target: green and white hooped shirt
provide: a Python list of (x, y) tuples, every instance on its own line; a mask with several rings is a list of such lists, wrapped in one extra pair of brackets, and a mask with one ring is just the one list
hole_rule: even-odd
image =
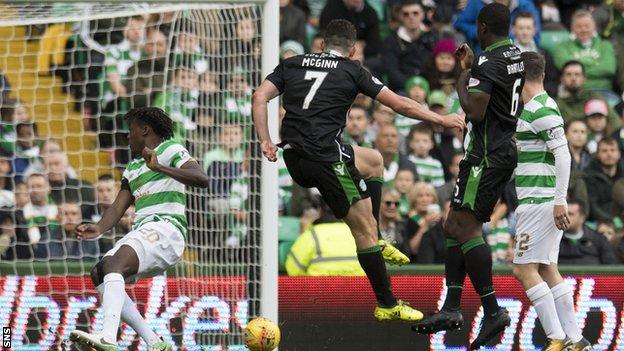
[[(186, 237), (188, 223), (185, 215), (186, 203), (185, 185), (178, 181), (164, 174), (156, 172), (148, 168), (143, 158), (131, 160), (123, 174), (123, 178), (127, 180), (132, 194), (135, 199), (136, 216), (133, 226), (134, 230), (146, 223), (161, 220), (168, 220), (178, 228), (182, 234)], [(179, 168), (192, 158), (184, 146), (170, 139), (163, 142), (154, 149), (160, 164), (171, 167)]]

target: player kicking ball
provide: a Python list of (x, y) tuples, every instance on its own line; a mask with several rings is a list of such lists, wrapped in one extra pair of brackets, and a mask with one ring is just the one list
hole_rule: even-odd
[(356, 61), (350, 59), (355, 52), (356, 28), (347, 20), (333, 20), (327, 26), (324, 34), (323, 53), (299, 55), (285, 60), (279, 64), (254, 93), (252, 104), (254, 121), (263, 153), (269, 161), (276, 161), (277, 146), (272, 143), (267, 124), (267, 102), (281, 94), (286, 113), (281, 126), (281, 136), (284, 160), (293, 181), (306, 188), (316, 187), (337, 218), (342, 218), (350, 228), (356, 242), (358, 259), (372, 286), (378, 303), (373, 315), (378, 320), (396, 320), (417, 321), (423, 317), (421, 312), (396, 299), (392, 292), (384, 261), (402, 264), (410, 261), (395, 248), (380, 240), (377, 226), (380, 207), (383, 170), (383, 162), (380, 153), (372, 149), (342, 144), (341, 137), (348, 111), (358, 93), (363, 93), (403, 115), (428, 121), (452, 128), (464, 128), (464, 119), (457, 114), (442, 116), (429, 110), (413, 100), (399, 96), (387, 88)]
[(460, 311), (460, 304), (464, 281), (467, 273), (481, 300), (484, 313), (478, 336), (470, 344), (470, 349), (478, 349), (504, 330), (511, 322), (506, 310), (498, 306), (492, 279), (492, 260), (490, 248), (484, 241), (482, 231), (483, 223), (488, 222), (495, 205), (510, 179), (517, 164), (517, 154), (514, 139), (517, 119), (522, 110), (520, 96), (524, 82), (524, 71), (519, 50), (508, 37), (510, 22), (510, 12), (507, 6), (494, 2), (482, 7), (477, 20), (477, 37), (484, 51), (476, 60), (470, 48), (465, 44), (458, 49), (457, 56), (463, 70), (457, 82), (457, 90), (461, 106), (466, 114), (467, 125), (464, 142), (465, 157), (461, 162), (450, 213), (445, 222), (444, 230), (447, 238), (447, 255), (445, 261), (445, 274), (447, 289), (446, 299), (440, 312), (425, 319), (413, 327), (413, 331), (426, 334), (435, 333), (439, 331), (457, 329), (463, 325), (463, 318)]
[(121, 318), (146, 342), (150, 351), (172, 351), (172, 345), (154, 333), (138, 311), (136, 305), (125, 292), (125, 282), (160, 274), (180, 260), (185, 247), (187, 224), (185, 213), (185, 185), (191, 186), (206, 187), (209, 180), (197, 163), (183, 146), (173, 141), (173, 122), (161, 109), (146, 107), (129, 110), (125, 117), (129, 125), (129, 145), (134, 159), (128, 165), (122, 176), (121, 189), (113, 203), (103, 214), (102, 219), (96, 224), (81, 224), (76, 229), (78, 237), (84, 239), (96, 239), (116, 225), (130, 205), (135, 204), (136, 216), (132, 230), (121, 239), (115, 245), (91, 271), (91, 278), (99, 293), (104, 315), (103, 328), (98, 334), (91, 334), (74, 330), (69, 337), (82, 349), (104, 351), (118, 351), (117, 334)]
[(526, 81), (522, 91), (524, 109), (519, 118), (516, 135), (518, 150), (518, 163), (515, 181), (519, 204), (516, 210), (517, 219), (516, 238), (513, 263), (515, 264), (514, 273), (522, 285), (534, 307), (547, 337), (547, 343), (542, 350), (549, 351), (565, 350), (571, 344), (570, 351), (586, 351), (591, 349), (591, 345), (581, 334), (575, 316), (572, 290), (560, 275), (557, 265), (560, 241), (563, 233), (570, 223), (567, 213), (566, 197), (570, 173), (571, 159), (563, 126), (564, 122), (556, 103), (545, 91), (543, 85), (545, 61), (542, 56), (534, 52), (525, 52), (521, 54), (524, 64)]

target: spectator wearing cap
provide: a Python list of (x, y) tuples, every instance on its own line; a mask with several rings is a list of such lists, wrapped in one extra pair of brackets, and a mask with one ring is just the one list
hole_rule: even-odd
[[(570, 60), (564, 64), (561, 70), (561, 89), (556, 100), (563, 118), (566, 123), (572, 120), (585, 119), (584, 108), (586, 102), (592, 99), (602, 99), (602, 94), (584, 88), (586, 78), (585, 67), (581, 62), (574, 60)], [(619, 128), (621, 124), (620, 118), (614, 110), (609, 107), (609, 122), (614, 129)]]
[(608, 123), (608, 106), (605, 100), (599, 99), (593, 99), (585, 103), (584, 110), (586, 118), (586, 123), (588, 127), (588, 134), (587, 149), (593, 155), (597, 149), (597, 143), (603, 138), (610, 134), (610, 129)]
[[(426, 105), (428, 96), (430, 91), (430, 86), (428, 81), (423, 76), (411, 76), (405, 83), (405, 94), (411, 99), (421, 104)], [(394, 123), (402, 137), (402, 138), (406, 138), (412, 127), (421, 121), (413, 119), (397, 114)]]
[(603, 264), (616, 264), (617, 260), (614, 251), (605, 236), (591, 229), (584, 224), (587, 217), (581, 205), (575, 199), (568, 202), (568, 215), (570, 222), (568, 229), (564, 233), (560, 243), (559, 254), (559, 264), (576, 264), (580, 265)]
[(280, 47), (280, 59), (285, 60), (291, 57), (304, 54), (305, 51), (303, 45), (296, 41), (292, 40), (289, 40), (282, 43)]
[(527, 12), (520, 12), (514, 19), (511, 31), (514, 37), (514, 44), (523, 52), (530, 51), (540, 53), (544, 58), (546, 63), (545, 68), (544, 87), (550, 96), (557, 96), (559, 81), (559, 72), (554, 63), (553, 57), (548, 51), (537, 45), (534, 38), (536, 33), (535, 19), (531, 13)]
[(424, 10), (419, 0), (405, 0), (400, 6), (400, 20), (401, 24), (399, 28), (388, 36), (384, 42), (382, 56), (388, 78), (390, 88), (396, 91), (401, 91), (404, 87), (407, 79), (412, 76), (422, 74), (426, 62), (434, 47), (436, 38), (433, 34), (426, 32), (423, 23), (425, 16)]
[(586, 178), (587, 188), (591, 191), (590, 202), (590, 210), (589, 219), (598, 221), (603, 220), (610, 220), (613, 215), (613, 198), (612, 193), (614, 184), (624, 176), (624, 170), (620, 159), (621, 155), (616, 140), (610, 137), (606, 137), (599, 141), (596, 157), (588, 169)]
[[(478, 14), (483, 7), (492, 1), (480, 0), (468, 0), (464, 9), (458, 15), (455, 21), (455, 28), (465, 34), (468, 40), (474, 48), (480, 48), (477, 39), (477, 28), (476, 26)], [(512, 23), (519, 13), (526, 12), (531, 13), (536, 20), (535, 26), (536, 28), (534, 39), (538, 42), (541, 31), (540, 13), (532, 0), (519, 0), (515, 1), (505, 0), (497, 0), (496, 2), (502, 3), (510, 8)]]
[(374, 57), (378, 55), (381, 47), (381, 41), (379, 29), (379, 21), (376, 11), (364, 0), (328, 0), (321, 13), (319, 27), (322, 32), (333, 19), (345, 19), (352, 23), (357, 28), (357, 39), (362, 40), (366, 42), (365, 57)]
[(289, 0), (280, 0), (280, 22), (279, 26), (280, 32), (280, 43), (291, 40), (300, 43), (306, 43), (306, 29), (307, 17), (304, 11), (295, 5)]
[(460, 68), (457, 62), (454, 54), (457, 49), (457, 46), (454, 39), (450, 38), (439, 40), (433, 49), (433, 55), (426, 64), (424, 74), (431, 85), (431, 89), (440, 90), (450, 96), (455, 94), (455, 85), (460, 73)]
[(616, 76), (617, 65), (613, 47), (611, 43), (602, 39), (597, 35), (595, 22), (590, 11), (584, 10), (579, 10), (574, 13), (572, 19), (571, 30), (572, 34), (570, 40), (559, 43), (555, 49), (554, 56), (555, 65), (559, 68), (563, 68), (565, 63), (570, 60), (577, 60), (585, 66), (586, 80), (584, 85), (585, 89), (598, 90), (604, 94), (608, 94), (607, 98), (614, 97), (616, 101), (619, 97), (613, 93), (614, 83)]

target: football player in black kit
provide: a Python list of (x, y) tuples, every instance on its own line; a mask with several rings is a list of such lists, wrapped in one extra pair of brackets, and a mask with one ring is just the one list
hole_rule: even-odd
[(263, 154), (269, 161), (276, 161), (277, 146), (273, 144), (267, 125), (267, 102), (281, 94), (286, 113), (281, 125), (281, 142), (279, 146), (284, 149), (284, 161), (293, 180), (303, 187), (316, 187), (337, 218), (343, 219), (350, 228), (356, 242), (358, 259), (370, 282), (377, 300), (374, 316), (378, 320), (394, 320), (417, 321), (424, 315), (393, 296), (383, 259), (398, 265), (410, 262), (401, 252), (379, 238), (377, 222), (380, 208), (383, 167), (382, 157), (376, 150), (342, 144), (341, 137), (348, 111), (358, 93), (363, 93), (403, 115), (439, 124), (451, 128), (464, 128), (464, 118), (456, 114), (442, 116), (429, 110), (415, 101), (395, 94), (357, 62), (350, 59), (353, 55), (357, 29), (347, 20), (332, 20), (325, 29), (323, 53), (299, 55), (285, 60), (279, 64), (254, 93), (252, 102), (253, 116)]
[(466, 115), (467, 125), (464, 143), (466, 157), (461, 162), (451, 209), (444, 226), (447, 242), (447, 254), (445, 265), (447, 292), (445, 302), (440, 312), (423, 320), (413, 327), (414, 331), (427, 334), (459, 328), (464, 324), (460, 309), (461, 295), (466, 274), (468, 274), (475, 289), (481, 298), (484, 314), (478, 335), (471, 345), (471, 349), (478, 349), (505, 329), (511, 322), (506, 310), (498, 306), (492, 281), (492, 261), (490, 248), (483, 239), (482, 224), (489, 221), (494, 207), (517, 165), (517, 154), (514, 137), (518, 117), (522, 111), (520, 96), (524, 83), (524, 67), (519, 50), (508, 36), (510, 21), (510, 13), (507, 6), (494, 2), (486, 6), (480, 11), (477, 21), (477, 34), (480, 45), (485, 49), (476, 60), (468, 45), (463, 44), (456, 53), (463, 70), (457, 83), (457, 90), (461, 105)]

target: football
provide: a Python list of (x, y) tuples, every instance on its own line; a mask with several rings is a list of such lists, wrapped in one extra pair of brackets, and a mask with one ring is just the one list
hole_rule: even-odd
[(281, 335), (279, 327), (271, 321), (265, 318), (259, 317), (250, 321), (244, 331), (244, 337), (245, 345), (252, 351), (270, 351), (275, 349), (279, 345)]

